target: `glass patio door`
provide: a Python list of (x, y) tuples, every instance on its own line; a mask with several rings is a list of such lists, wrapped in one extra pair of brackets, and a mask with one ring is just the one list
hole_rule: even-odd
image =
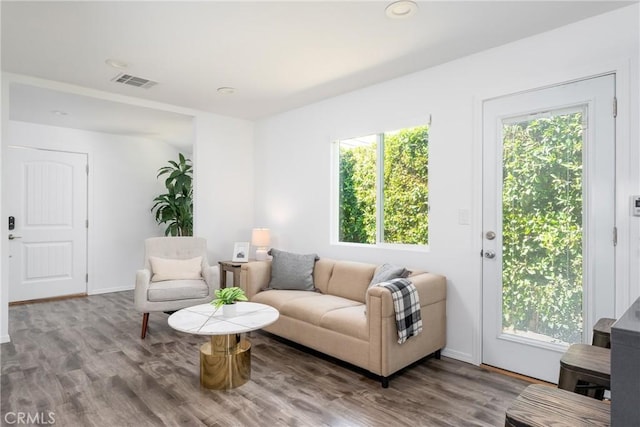
[(599, 317), (611, 317), (614, 312), (614, 279), (615, 121), (613, 107), (615, 88), (615, 75), (608, 75), (563, 85), (490, 100), (484, 104), (483, 188), (483, 363), (548, 381), (557, 382), (560, 357), (570, 344), (590, 340), (591, 327)]

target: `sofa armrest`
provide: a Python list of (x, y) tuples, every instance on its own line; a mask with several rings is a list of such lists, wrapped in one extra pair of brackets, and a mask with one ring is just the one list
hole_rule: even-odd
[(204, 279), (208, 286), (209, 290), (209, 295), (213, 298), (215, 290), (219, 288), (220, 280), (220, 275), (219, 266), (208, 266), (203, 269), (202, 274)]
[(409, 280), (415, 285), (418, 292), (420, 303), (422, 307), (441, 301), (446, 300), (446, 277), (441, 275), (430, 273), (423, 273), (418, 275), (409, 277)]
[[(446, 299), (446, 277), (431, 273), (422, 273), (408, 278), (412, 281), (417, 290), (421, 307), (423, 307)], [(375, 298), (377, 304), (380, 304), (380, 312), (382, 317), (394, 316), (394, 309), (390, 291), (386, 288), (381, 286), (374, 286), (368, 289), (366, 299), (369, 307)]]
[(266, 261), (254, 261), (243, 264), (241, 268), (240, 277), (240, 286), (245, 292), (249, 300), (262, 289), (267, 287), (269, 283), (271, 275), (271, 260)]
[(134, 294), (134, 305), (137, 311), (142, 312), (146, 312), (147, 294), (151, 278), (151, 271), (147, 269), (136, 270), (136, 280)]
[(395, 312), (390, 290), (383, 287), (374, 286), (367, 291), (366, 300), (368, 305), (367, 310), (367, 320), (369, 328), (370, 340), (369, 371), (382, 376), (387, 376), (408, 365), (444, 347), (446, 340), (446, 277), (430, 273), (422, 273), (408, 278), (413, 282), (417, 289), (421, 307), (421, 315), (423, 322), (423, 332), (401, 345), (397, 343), (397, 328), (395, 322)]
[(394, 308), (390, 290), (381, 286), (373, 286), (367, 290), (366, 299), (367, 308), (366, 313), (369, 320), (371, 316), (388, 317), (394, 315)]

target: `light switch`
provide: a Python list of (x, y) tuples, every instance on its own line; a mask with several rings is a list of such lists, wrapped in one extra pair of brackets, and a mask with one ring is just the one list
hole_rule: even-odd
[(469, 225), (470, 223), (470, 214), (468, 209), (459, 209), (458, 212), (458, 223), (461, 225)]

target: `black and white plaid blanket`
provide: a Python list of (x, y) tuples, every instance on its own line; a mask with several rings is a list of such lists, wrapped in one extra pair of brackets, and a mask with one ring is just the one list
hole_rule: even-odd
[(383, 286), (390, 289), (394, 305), (398, 336), (398, 343), (402, 344), (410, 337), (418, 335), (422, 330), (422, 323), (420, 309), (420, 304), (417, 289), (410, 280), (403, 278), (399, 278), (384, 282), (379, 283), (378, 286)]

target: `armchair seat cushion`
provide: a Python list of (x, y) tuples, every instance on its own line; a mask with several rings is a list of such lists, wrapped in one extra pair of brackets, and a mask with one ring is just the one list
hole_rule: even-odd
[(157, 302), (204, 298), (208, 296), (209, 292), (209, 288), (207, 284), (204, 280), (174, 280), (170, 281), (154, 282), (149, 284), (147, 295), (148, 301)]

